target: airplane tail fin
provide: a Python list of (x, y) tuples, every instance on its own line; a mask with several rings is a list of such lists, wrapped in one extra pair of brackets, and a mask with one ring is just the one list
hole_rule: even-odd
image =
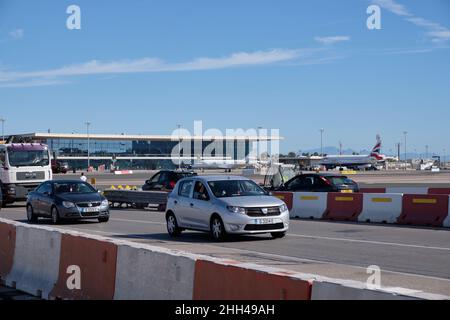
[(370, 155), (378, 160), (383, 160), (384, 158), (381, 154), (382, 143), (380, 135), (377, 135), (377, 142)]

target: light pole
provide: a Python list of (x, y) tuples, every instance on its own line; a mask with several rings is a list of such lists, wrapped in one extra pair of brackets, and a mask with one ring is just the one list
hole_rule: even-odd
[(443, 169), (447, 168), (446, 167), (446, 149), (443, 149)]
[(261, 146), (260, 134), (263, 127), (259, 126), (257, 129), (257, 144), (256, 159), (258, 160), (262, 160), (262, 153), (260, 152)]
[(321, 137), (321, 152), (320, 156), (323, 156), (323, 134), (325, 130), (322, 128), (320, 129)]
[(181, 169), (181, 138), (180, 133), (181, 125), (179, 124), (177, 125), (178, 131), (178, 167), (180, 171)]
[(86, 124), (87, 130), (87, 144), (88, 160), (88, 171), (90, 167), (90, 129), (89, 131), (91, 123), (91, 122), (88, 121), (84, 124)]
[(426, 160), (428, 160), (429, 156), (429, 146), (428, 145), (424, 146), (426, 147)]
[(2, 118), (0, 118), (0, 122), (2, 123), (2, 141), (5, 141), (4, 132), (4, 124), (6, 121), (6, 119)]
[(403, 132), (404, 136), (404, 155), (405, 165), (405, 169), (406, 171), (407, 159), (407, 136), (408, 132), (406, 131)]

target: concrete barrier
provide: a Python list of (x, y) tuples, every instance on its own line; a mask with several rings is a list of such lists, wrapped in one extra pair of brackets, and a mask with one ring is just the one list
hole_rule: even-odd
[(14, 260), (14, 256), (16, 239), (16, 226), (13, 224), (7, 223), (6, 220), (0, 219), (0, 279), (4, 279), (8, 276), (12, 269)]
[(450, 227), (450, 200), (449, 202), (448, 215), (446, 219), (444, 220), (443, 225), (445, 227)]
[(324, 215), (327, 208), (327, 200), (328, 196), (327, 193), (298, 192), (293, 194), (293, 207), (289, 215), (293, 218), (319, 219), (322, 219)]
[(396, 223), (398, 218), (402, 212), (402, 202), (403, 194), (374, 194), (368, 193), (363, 195), (363, 209), (361, 214), (358, 219), (359, 222), (364, 222), (387, 223), (391, 224)]
[(136, 244), (122, 244), (118, 246), (117, 266), (115, 286), (115, 300), (191, 300), (193, 293), (195, 265), (195, 258), (179, 255), (177, 255), (172, 251), (161, 248), (149, 248), (148, 246)]
[(339, 221), (357, 221), (359, 216), (363, 209), (363, 194), (359, 193), (350, 194), (340, 193), (328, 193), (327, 207), (326, 211), (324, 215), (324, 219), (327, 219)]
[[(84, 300), (112, 300), (114, 296), (116, 272), (117, 252), (117, 245), (110, 241), (104, 238), (97, 239), (91, 236), (87, 237), (82, 235), (66, 234), (62, 234), (61, 245), (59, 272), (58, 280), (54, 288), (50, 294), (50, 298), (55, 299)], [(72, 289), (67, 286), (69, 278), (72, 274), (70, 271), (72, 266), (78, 267), (81, 271), (81, 289)]]
[(304, 279), (295, 276), (295, 273), (277, 273), (268, 271), (261, 267), (236, 263), (229, 263), (218, 261), (197, 260), (195, 271), (194, 294), (194, 300), (311, 300), (311, 295), (312, 279)]
[(61, 247), (61, 233), (57, 231), (44, 228), (38, 228), (23, 224), (16, 227), (16, 249), (14, 255), (14, 263), (11, 272), (6, 278), (6, 284), (24, 292), (47, 299), (57, 280), (58, 276), (60, 251)]
[(373, 288), (369, 289), (365, 283), (356, 281), (335, 279), (331, 279), (323, 277), (317, 277), (313, 283), (312, 290), (312, 300), (348, 300), (352, 301), (357, 300), (436, 300), (445, 300), (449, 297), (438, 295), (425, 293), (421, 291), (402, 288), (388, 288), (390, 287)]
[(402, 213), (398, 219), (398, 224), (434, 226), (437, 227), (442, 227), (449, 214), (449, 195), (417, 195), (405, 194), (403, 197)]
[(293, 193), (291, 192), (273, 192), (272, 195), (284, 201), (290, 211), (292, 210), (293, 206)]

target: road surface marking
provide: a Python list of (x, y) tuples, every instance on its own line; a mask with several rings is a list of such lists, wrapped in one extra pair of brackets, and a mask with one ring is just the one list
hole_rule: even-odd
[(450, 248), (444, 247), (440, 247), (426, 246), (406, 244), (388, 242), (384, 242), (367, 240), (363, 240), (343, 238), (324, 237), (320, 236), (311, 236), (298, 234), (288, 233), (288, 236), (295, 237), (311, 239), (318, 239), (334, 241), (353, 242), (360, 243), (364, 243), (380, 245), (396, 246), (403, 247), (405, 247), (427, 249), (439, 250), (450, 251)]

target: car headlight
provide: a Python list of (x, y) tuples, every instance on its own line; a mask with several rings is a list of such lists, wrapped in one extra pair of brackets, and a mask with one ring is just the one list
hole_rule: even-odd
[(109, 205), (109, 204), (108, 200), (104, 200), (100, 203), (102, 204), (100, 205), (104, 207)]
[(240, 214), (246, 214), (246, 209), (242, 207), (234, 206), (227, 206), (227, 208), (230, 212)]
[(62, 204), (64, 207), (69, 209), (70, 208), (74, 208), (75, 206), (76, 205), (72, 202), (67, 201), (63, 201)]
[(288, 211), (288, 208), (286, 204), (284, 204), (279, 207), (280, 212), (283, 212)]

